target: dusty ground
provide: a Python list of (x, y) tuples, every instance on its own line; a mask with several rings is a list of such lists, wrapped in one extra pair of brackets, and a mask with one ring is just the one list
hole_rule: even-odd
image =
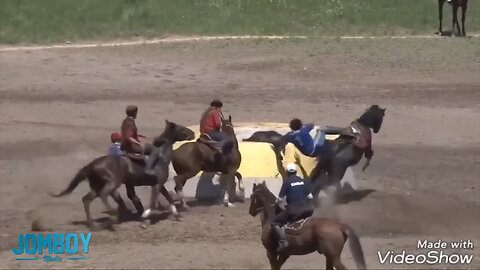
[[(380, 265), (377, 252), (410, 250), (417, 254), (417, 240), (472, 240), (477, 246), (480, 242), (479, 220), (480, 216), (479, 176), (480, 147), (480, 62), (479, 41), (462, 39), (408, 40), (355, 40), (338, 42), (318, 39), (305, 41), (223, 41), (113, 48), (73, 49), (0, 53), (0, 177), (0, 266), (7, 268), (47, 267), (180, 268), (269, 268), (261, 242), (259, 220), (248, 215), (248, 202), (229, 209), (219, 206), (197, 206), (185, 213), (183, 222), (166, 219), (145, 230), (140, 230), (136, 221), (116, 225), (116, 231), (94, 233), (89, 254), (90, 260), (52, 263), (16, 261), (11, 249), (18, 246), (18, 233), (29, 233), (32, 218), (40, 217), (53, 228), (53, 232), (87, 232), (81, 198), (89, 188), (85, 182), (69, 196), (59, 199), (50, 198), (46, 192), (56, 192), (64, 188), (79, 168), (107, 150), (110, 132), (118, 130), (125, 105), (134, 103), (140, 106), (138, 123), (142, 134), (153, 136), (162, 130), (165, 118), (185, 125), (196, 124), (200, 113), (212, 98), (219, 97), (225, 102), (224, 111), (233, 115), (234, 122), (257, 121), (287, 121), (294, 116), (323, 125), (346, 125), (372, 103), (387, 107), (383, 128), (374, 138), (375, 155), (370, 168), (363, 173), (354, 168), (362, 187), (377, 190), (361, 201), (338, 206), (339, 218), (353, 227), (360, 235), (369, 268), (413, 267), (405, 265)], [(289, 258), (285, 268), (324, 268), (324, 258), (317, 254)], [(455, 251), (464, 254), (476, 254), (470, 266), (447, 266), (480, 268), (478, 247), (471, 251)], [(98, 199), (93, 205), (95, 218), (105, 217), (102, 205)], [(349, 250), (346, 246), (343, 258), (348, 267), (355, 268)], [(415, 265), (416, 268), (441, 266)]]

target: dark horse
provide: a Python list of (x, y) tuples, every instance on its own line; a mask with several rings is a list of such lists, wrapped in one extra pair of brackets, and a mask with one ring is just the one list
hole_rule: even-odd
[[(108, 203), (107, 199), (109, 195), (115, 200), (119, 207), (119, 214), (126, 210), (125, 204), (117, 190), (122, 183), (126, 185), (128, 194), (128, 187), (137, 186), (152, 186), (152, 200), (156, 199), (159, 191), (163, 194), (170, 204), (170, 208), (173, 214), (178, 217), (178, 213), (175, 207), (173, 198), (166, 189), (164, 185), (168, 178), (168, 167), (170, 163), (173, 149), (173, 143), (177, 141), (188, 140), (194, 139), (194, 132), (185, 127), (166, 120), (166, 126), (162, 134), (155, 138), (153, 142), (154, 146), (159, 147), (158, 156), (158, 161), (155, 167), (155, 172), (156, 176), (151, 176), (144, 173), (145, 170), (143, 162), (139, 160), (133, 160), (125, 156), (116, 157), (108, 156), (104, 156), (97, 158), (79, 170), (66, 189), (57, 195), (49, 194), (54, 197), (60, 197), (71, 193), (78, 185), (83, 180), (88, 179), (91, 191), (82, 198), (88, 225), (92, 230), (96, 229), (90, 215), (90, 203), (99, 196), (104, 203), (108, 211), (115, 212)], [(144, 208), (138, 209), (141, 204), (140, 199), (133, 193), (134, 197), (131, 198), (138, 212)], [(152, 201), (150, 207), (152, 210), (153, 206), (157, 201)]]
[[(331, 185), (339, 185), (348, 167), (356, 165), (364, 155), (367, 160), (362, 170), (365, 170), (369, 165), (371, 158), (373, 157), (371, 128), (374, 133), (378, 133), (382, 125), (386, 108), (381, 108), (377, 105), (371, 105), (359, 118), (352, 122), (349, 127), (326, 127), (327, 134), (339, 134), (338, 138), (332, 141), (326, 140), (325, 143), (326, 149), (318, 158), (318, 163), (310, 175), (314, 185), (315, 189), (314, 195), (318, 195), (321, 189)], [(256, 141), (269, 142), (273, 144), (275, 149), (279, 149), (283, 152), (284, 143), (279, 143), (280, 138), (277, 132), (268, 133), (262, 132), (245, 140), (252, 141)], [(321, 185), (318, 180), (320, 176), (329, 176), (326, 185)], [(277, 159), (282, 157), (279, 153), (276, 153)], [(267, 138), (269, 134), (272, 138)]]
[(276, 250), (277, 246), (277, 242), (271, 230), (271, 223), (275, 215), (282, 211), (276, 204), (276, 196), (269, 191), (264, 182), (260, 184), (254, 184), (252, 192), (249, 213), (250, 215), (255, 216), (260, 213), (262, 229), (261, 240), (267, 251), (267, 256), (270, 262), (272, 269), (279, 269), (291, 255), (304, 255), (316, 252), (323, 254), (326, 258), (326, 269), (346, 269), (341, 260), (341, 255), (345, 243), (349, 238), (349, 244), (353, 257), (358, 269), (365, 269), (366, 267), (363, 251), (358, 236), (350, 226), (340, 223), (336, 219), (324, 218), (309, 218), (292, 232), (286, 229), (286, 239), (289, 245), (285, 251), (279, 254)]
[[(465, 25), (466, 12), (467, 10), (468, 4), (468, 0), (450, 0), (452, 1), (442, 0), (438, 0), (439, 25), (439, 30), (436, 34), (443, 35), (442, 27), (443, 11), (443, 7), (446, 1), (451, 5), (452, 5), (452, 12), (453, 16), (452, 21), (452, 27), (451, 36), (455, 36), (455, 25), (457, 26), (457, 30), (459, 35), (464, 36), (466, 36)], [(459, 7), (461, 8), (462, 12), (462, 30), (460, 30), (460, 28), (457, 17), (457, 12)]]
[(174, 178), (176, 184), (175, 189), (176, 193), (180, 197), (184, 208), (188, 208), (185, 201), (185, 197), (183, 193), (183, 188), (187, 180), (197, 175), (200, 171), (207, 172), (221, 173), (222, 177), (227, 180), (227, 189), (224, 196), (223, 203), (227, 206), (232, 206), (231, 201), (236, 192), (235, 187), (235, 176), (239, 181), (239, 188), (243, 194), (244, 187), (241, 181), (242, 177), (238, 170), (241, 163), (241, 153), (240, 153), (237, 139), (234, 130), (231, 115), (228, 120), (222, 117), (222, 130), (233, 142), (231, 150), (224, 153), (220, 159), (214, 159), (214, 152), (210, 146), (200, 140), (193, 142), (188, 142), (183, 144), (173, 152), (172, 160), (172, 164), (177, 174)]
[[(338, 188), (348, 167), (357, 165), (363, 155), (367, 159), (365, 164), (361, 170), (365, 170), (369, 165), (370, 161), (373, 156), (372, 143), (372, 136), (371, 129), (375, 134), (380, 131), (385, 113), (386, 108), (381, 108), (377, 105), (372, 105), (357, 119), (351, 123), (349, 127), (337, 128), (339, 127), (327, 127), (327, 133), (339, 134), (340, 136), (336, 139), (331, 141), (325, 140), (326, 150), (318, 157), (318, 161), (316, 166), (311, 173), (310, 177), (313, 181), (314, 187), (318, 187), (314, 191), (314, 196), (316, 196), (320, 190), (330, 186), (336, 186), (338, 192)], [(317, 182), (320, 176), (328, 176), (327, 182), (323, 184)]]

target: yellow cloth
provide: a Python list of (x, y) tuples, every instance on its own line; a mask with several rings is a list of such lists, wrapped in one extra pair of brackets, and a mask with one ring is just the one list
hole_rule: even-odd
[[(297, 175), (304, 178), (309, 176), (316, 165), (317, 163), (316, 158), (307, 156), (302, 154), (294, 144), (290, 143), (288, 143), (285, 148), (285, 154), (283, 158), (282, 165), (285, 170), (286, 170), (287, 165), (290, 163), (296, 163), (298, 167), (297, 171)], [(305, 170), (307, 175), (303, 174), (301, 169), (300, 168), (301, 165)]]

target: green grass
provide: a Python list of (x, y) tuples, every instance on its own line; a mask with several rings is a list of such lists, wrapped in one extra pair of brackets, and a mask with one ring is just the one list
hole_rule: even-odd
[[(338, 35), (371, 34), (375, 35), (433, 33), (438, 29), (437, 0), (0, 0), (0, 43), (49, 43), (95, 39), (131, 38), (136, 36), (153, 37), (172, 34), (185, 35), (220, 35), (224, 34), (241, 35), (245, 34), (258, 35)], [(480, 1), (472, 0), (467, 15), (467, 31), (480, 31)], [(445, 16), (444, 25), (445, 31), (451, 28), (451, 8), (445, 5), (444, 10)]]

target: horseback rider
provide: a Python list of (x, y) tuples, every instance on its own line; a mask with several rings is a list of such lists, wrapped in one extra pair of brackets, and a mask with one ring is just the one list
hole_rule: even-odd
[(214, 99), (216, 100), (211, 101), (210, 105), (202, 114), (200, 121), (200, 133), (208, 135), (211, 139), (217, 142), (213, 147), (217, 154), (215, 155), (225, 153), (226, 147), (230, 142), (231, 139), (222, 132), (221, 133), (222, 123), (221, 119), (222, 113), (221, 109), (224, 104), (218, 99)]
[(115, 132), (116, 133), (112, 133), (110, 137), (111, 139), (112, 144), (109, 148), (108, 153), (109, 156), (120, 156), (124, 155), (124, 151), (121, 150), (121, 136), (119, 133)]
[(279, 246), (276, 251), (280, 253), (288, 247), (288, 243), (286, 240), (283, 226), (289, 222), (294, 222), (309, 217), (313, 214), (313, 208), (310, 201), (313, 197), (310, 190), (311, 190), (310, 183), (297, 176), (297, 166), (294, 162), (287, 165), (287, 177), (283, 183), (277, 200), (277, 204), (283, 201), (286, 196), (287, 208), (275, 216), (271, 224), (271, 226), (277, 238)]
[(289, 125), (292, 130), (284, 136), (285, 142), (288, 143), (293, 143), (304, 155), (312, 157), (316, 157), (325, 150), (325, 140), (326, 134), (324, 130), (318, 128), (315, 138), (310, 135), (310, 131), (314, 128), (314, 124), (303, 125), (300, 119), (296, 119), (291, 120)]
[[(138, 107), (134, 105), (128, 105), (126, 108), (126, 113), (127, 117), (123, 121), (121, 127), (121, 138), (122, 136), (121, 145), (121, 149), (127, 153), (134, 154), (138, 154), (143, 155), (144, 151), (143, 147), (139, 140), (138, 130), (135, 122), (136, 116), (137, 118)], [(150, 164), (147, 162), (147, 158), (145, 155), (145, 173), (151, 175), (155, 175), (153, 168), (154, 168), (154, 164)]]

